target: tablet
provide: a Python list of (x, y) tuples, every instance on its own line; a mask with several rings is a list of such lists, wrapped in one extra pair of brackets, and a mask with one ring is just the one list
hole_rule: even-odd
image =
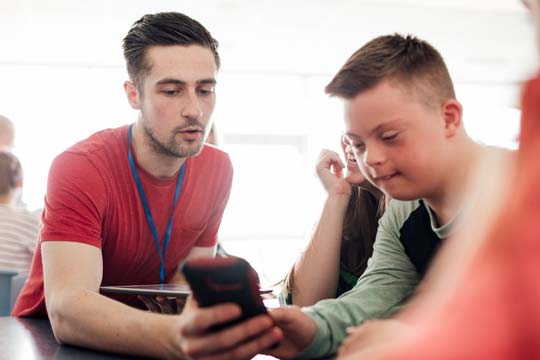
[[(150, 285), (135, 285), (113, 286), (101, 286), (100, 289), (102, 293), (119, 294), (124, 294), (148, 296), (184, 297), (186, 297), (192, 293), (188, 285), (160, 284), (152, 284)], [(272, 289), (260, 289), (260, 294), (268, 294), (272, 292)]]
[(160, 284), (152, 284), (150, 285), (136, 285), (114, 286), (101, 286), (100, 289), (102, 293), (120, 294), (124, 294), (148, 296), (184, 297), (186, 297), (192, 293), (188, 285)]

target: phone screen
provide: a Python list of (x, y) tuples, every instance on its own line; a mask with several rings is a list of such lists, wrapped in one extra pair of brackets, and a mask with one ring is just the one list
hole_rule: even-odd
[(247, 261), (241, 258), (235, 257), (225, 257), (221, 258), (199, 258), (186, 261), (182, 267), (182, 271), (190, 286), (193, 295), (199, 306), (204, 307), (210, 306), (222, 303), (235, 303), (239, 305), (242, 310), (242, 314), (241, 318), (229, 323), (219, 326), (219, 329), (225, 327), (257, 315), (267, 313), (266, 307), (264, 305), (259, 290), (259, 283), (257, 274)]

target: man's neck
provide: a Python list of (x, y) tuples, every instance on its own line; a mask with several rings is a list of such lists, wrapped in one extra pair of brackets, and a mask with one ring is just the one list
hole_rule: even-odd
[(425, 202), (430, 206), (434, 213), (440, 226), (444, 225), (451, 221), (462, 209), (464, 205), (470, 189), (470, 178), (480, 158), (483, 147), (467, 137), (460, 146), (456, 146), (457, 151), (452, 154), (451, 158), (448, 162), (448, 170), (445, 175), (441, 185), (440, 190), (431, 196), (425, 198)]
[(132, 147), (138, 165), (152, 175), (158, 178), (170, 178), (176, 174), (184, 162), (186, 158), (180, 158), (159, 153), (154, 150), (144, 135), (142, 126), (140, 123), (136, 123), (132, 129)]

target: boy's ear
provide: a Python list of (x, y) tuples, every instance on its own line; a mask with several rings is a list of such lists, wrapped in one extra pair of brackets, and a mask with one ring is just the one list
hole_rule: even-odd
[(125, 81), (124, 84), (124, 88), (127, 98), (128, 101), (131, 107), (136, 110), (140, 110), (140, 104), (139, 93), (136, 85), (131, 81)]
[(451, 99), (444, 102), (441, 108), (442, 115), (444, 122), (445, 129), (445, 133), (447, 137), (453, 137), (458, 131), (462, 126), (462, 116), (463, 110), (461, 104), (456, 100)]

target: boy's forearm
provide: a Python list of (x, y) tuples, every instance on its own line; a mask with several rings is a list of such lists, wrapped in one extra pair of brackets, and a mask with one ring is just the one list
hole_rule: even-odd
[(142, 311), (113, 300), (92, 291), (80, 289), (55, 297), (51, 305), (49, 314), (55, 336), (59, 342), (98, 350), (152, 357), (167, 358), (174, 357), (176, 351), (180, 355), (179, 346), (174, 347), (174, 329), (175, 317)]

